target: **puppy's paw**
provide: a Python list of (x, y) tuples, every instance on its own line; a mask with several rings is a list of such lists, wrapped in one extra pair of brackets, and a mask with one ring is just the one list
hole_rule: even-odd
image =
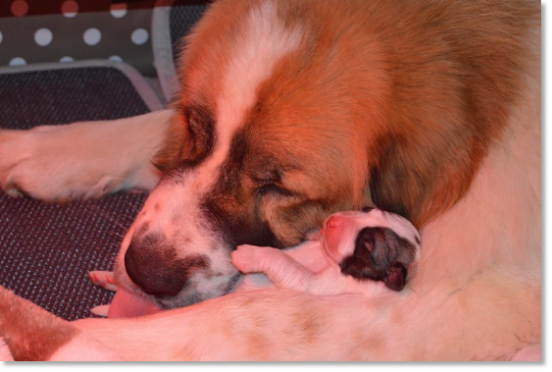
[(91, 313), (97, 316), (104, 317), (108, 317), (110, 305), (100, 305), (90, 309), (90, 311)]
[(244, 273), (261, 272), (261, 263), (262, 250), (266, 248), (249, 245), (242, 245), (237, 247), (237, 249), (231, 253), (232, 261), (231, 259), (232, 264), (241, 272)]
[(103, 288), (114, 292), (117, 291), (117, 285), (116, 285), (113, 272), (105, 271), (89, 271), (89, 277), (92, 283)]

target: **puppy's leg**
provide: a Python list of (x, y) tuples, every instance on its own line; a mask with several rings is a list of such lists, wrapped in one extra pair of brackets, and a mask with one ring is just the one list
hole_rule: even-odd
[(280, 250), (269, 247), (260, 247), (248, 245), (242, 245), (232, 252), (232, 262), (241, 272), (245, 273), (262, 272), (272, 281), (277, 288), (282, 288), (304, 290), (308, 287), (309, 282), (313, 279), (314, 275), (291, 257)]
[[(105, 289), (113, 292), (117, 291), (118, 287), (115, 281), (113, 272), (105, 271), (89, 271), (89, 277), (92, 283)], [(101, 305), (93, 307), (90, 311), (93, 314), (98, 316), (107, 317), (109, 312), (110, 305), (108, 304), (106, 305)]]
[(158, 182), (161, 172), (153, 163), (157, 155), (167, 151), (165, 147), (168, 143), (173, 143), (173, 128), (179, 128), (172, 122), (173, 110), (164, 110), (134, 117), (109, 121), (82, 122), (66, 125), (42, 126), (27, 130), (0, 130), (0, 188), (12, 196), (28, 195), (34, 198), (49, 201), (58, 201), (79, 198), (93, 198), (125, 189), (140, 189), (151, 190)]

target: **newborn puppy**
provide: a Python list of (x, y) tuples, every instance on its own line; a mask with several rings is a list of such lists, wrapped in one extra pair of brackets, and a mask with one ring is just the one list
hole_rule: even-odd
[(408, 272), (419, 257), (420, 247), (420, 236), (415, 227), (407, 220), (400, 216), (375, 209), (368, 212), (342, 212), (334, 214), (325, 221), (323, 229), (310, 237), (310, 241), (286, 250), (246, 245), (239, 246), (232, 254), (232, 263), (243, 273), (264, 273), (277, 288), (295, 289), (321, 295), (333, 295), (343, 293), (362, 293), (373, 295), (385, 292), (389, 290), (399, 291), (404, 288)]

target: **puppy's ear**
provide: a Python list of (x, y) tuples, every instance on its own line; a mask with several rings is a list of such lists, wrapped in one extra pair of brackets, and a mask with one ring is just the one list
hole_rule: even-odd
[(400, 263), (396, 263), (389, 268), (386, 275), (383, 280), (387, 287), (393, 290), (398, 291), (402, 290), (404, 288), (406, 281), (407, 271), (405, 267)]
[(415, 247), (407, 240), (399, 236), (392, 230), (388, 228), (378, 227), (366, 227), (358, 233), (353, 254), (347, 257), (340, 263), (340, 267), (343, 274), (348, 275), (360, 280), (369, 280), (383, 281), (388, 288), (398, 291), (402, 290), (405, 286), (407, 274), (407, 267), (415, 259)]
[(311, 241), (319, 241), (321, 237), (321, 230), (317, 229), (319, 230), (313, 230), (307, 233), (305, 237), (306, 240)]

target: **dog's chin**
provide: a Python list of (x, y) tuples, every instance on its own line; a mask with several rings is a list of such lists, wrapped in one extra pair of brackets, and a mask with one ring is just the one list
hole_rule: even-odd
[(166, 310), (188, 306), (230, 293), (234, 291), (242, 276), (238, 271), (235, 274), (231, 275), (225, 283), (218, 286), (214, 289), (199, 289), (197, 285), (194, 289), (184, 290), (176, 296), (157, 296), (153, 297), (155, 302), (161, 309)]
[(242, 276), (238, 271), (232, 275), (223, 283), (212, 289), (200, 289), (198, 285), (190, 289), (184, 290), (175, 296), (154, 296), (146, 294), (123, 280), (116, 293), (110, 306), (108, 317), (113, 318), (125, 318), (142, 316), (157, 313), (161, 311), (188, 306), (213, 298), (221, 296), (234, 291)]
[(132, 291), (130, 291), (123, 287), (119, 287), (109, 307), (108, 318), (130, 318), (153, 314), (157, 313), (164, 310), (154, 299)]
[(163, 296), (159, 297), (154, 297), (154, 301), (159, 308), (163, 310), (168, 310), (188, 306), (204, 301), (209, 298), (205, 294), (197, 291), (193, 291), (188, 293), (181, 299), (180, 298), (176, 299), (172, 297), (167, 297)]

